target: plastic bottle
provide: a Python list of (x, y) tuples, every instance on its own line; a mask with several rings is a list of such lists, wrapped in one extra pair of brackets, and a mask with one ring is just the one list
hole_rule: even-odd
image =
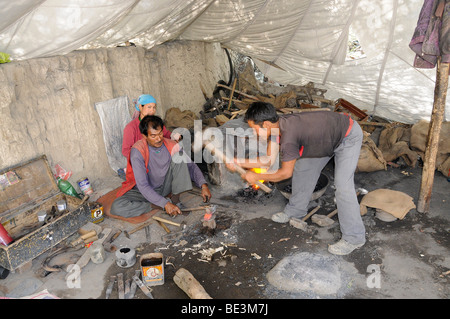
[(81, 199), (81, 198), (73, 186), (69, 182), (58, 177), (57, 179), (57, 183), (60, 190), (64, 193), (71, 196)]

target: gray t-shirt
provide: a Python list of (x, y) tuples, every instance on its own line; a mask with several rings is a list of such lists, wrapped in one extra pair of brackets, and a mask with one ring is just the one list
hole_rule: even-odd
[(341, 113), (320, 111), (308, 112), (285, 115), (280, 116), (279, 125), (280, 125), (281, 143), (280, 149), (281, 153), (281, 160), (285, 162), (297, 159), (300, 157), (313, 158), (332, 156), (336, 148), (341, 142), (349, 128), (350, 120), (349, 116)]

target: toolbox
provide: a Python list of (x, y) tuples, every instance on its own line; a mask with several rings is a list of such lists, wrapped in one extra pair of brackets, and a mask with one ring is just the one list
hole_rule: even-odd
[[(48, 163), (46, 156), (43, 155), (25, 163), (5, 169), (0, 170), (0, 223), (12, 239), (8, 245), (0, 244), (0, 266), (9, 270), (15, 270), (53, 247), (74, 233), (85, 224), (91, 220), (91, 212), (88, 204), (78, 198), (64, 194), (59, 189)], [(60, 211), (58, 206), (64, 200), (66, 204), (64, 209)]]

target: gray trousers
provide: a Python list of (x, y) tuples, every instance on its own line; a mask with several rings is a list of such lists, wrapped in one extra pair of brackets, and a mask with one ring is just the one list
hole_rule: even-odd
[[(365, 228), (360, 215), (360, 209), (355, 190), (354, 181), (354, 174), (358, 162), (363, 136), (361, 128), (355, 120), (349, 135), (343, 139), (342, 143), (335, 149), (334, 154), (335, 167), (334, 178), (336, 190), (335, 194), (338, 213), (338, 217), (343, 239), (352, 244), (358, 244), (365, 243)], [(296, 161), (292, 178), (292, 193), (288, 203), (285, 208), (284, 213), (291, 217), (301, 218), (307, 214), (307, 208), (322, 170), (332, 157), (323, 157), (321, 158), (301, 158)]]
[[(126, 218), (139, 216), (152, 210), (152, 205), (141, 193), (136, 186), (120, 197), (115, 199), (110, 210), (111, 214), (121, 216)], [(163, 184), (159, 187), (154, 189), (161, 196), (165, 197), (171, 193), (174, 194), (179, 194), (185, 191), (192, 189), (192, 183), (188, 167), (185, 162), (175, 163), (173, 160), (170, 165)]]

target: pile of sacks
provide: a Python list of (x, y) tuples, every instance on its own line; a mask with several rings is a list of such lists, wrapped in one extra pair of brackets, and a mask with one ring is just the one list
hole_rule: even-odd
[[(430, 122), (424, 121), (420, 121), (412, 126), (396, 125), (394, 122), (392, 126), (387, 126), (381, 133), (379, 138), (378, 147), (370, 137), (370, 133), (364, 132), (364, 137), (357, 169), (360, 172), (368, 172), (386, 169), (387, 163), (395, 160), (401, 157), (408, 166), (415, 167), (417, 163), (418, 157), (424, 158), (429, 127)], [(450, 172), (450, 139), (444, 137), (450, 136), (450, 122), (443, 122), (440, 134), (441, 137), (438, 146), (438, 151), (436, 161), (436, 168), (445, 176), (449, 176)]]

